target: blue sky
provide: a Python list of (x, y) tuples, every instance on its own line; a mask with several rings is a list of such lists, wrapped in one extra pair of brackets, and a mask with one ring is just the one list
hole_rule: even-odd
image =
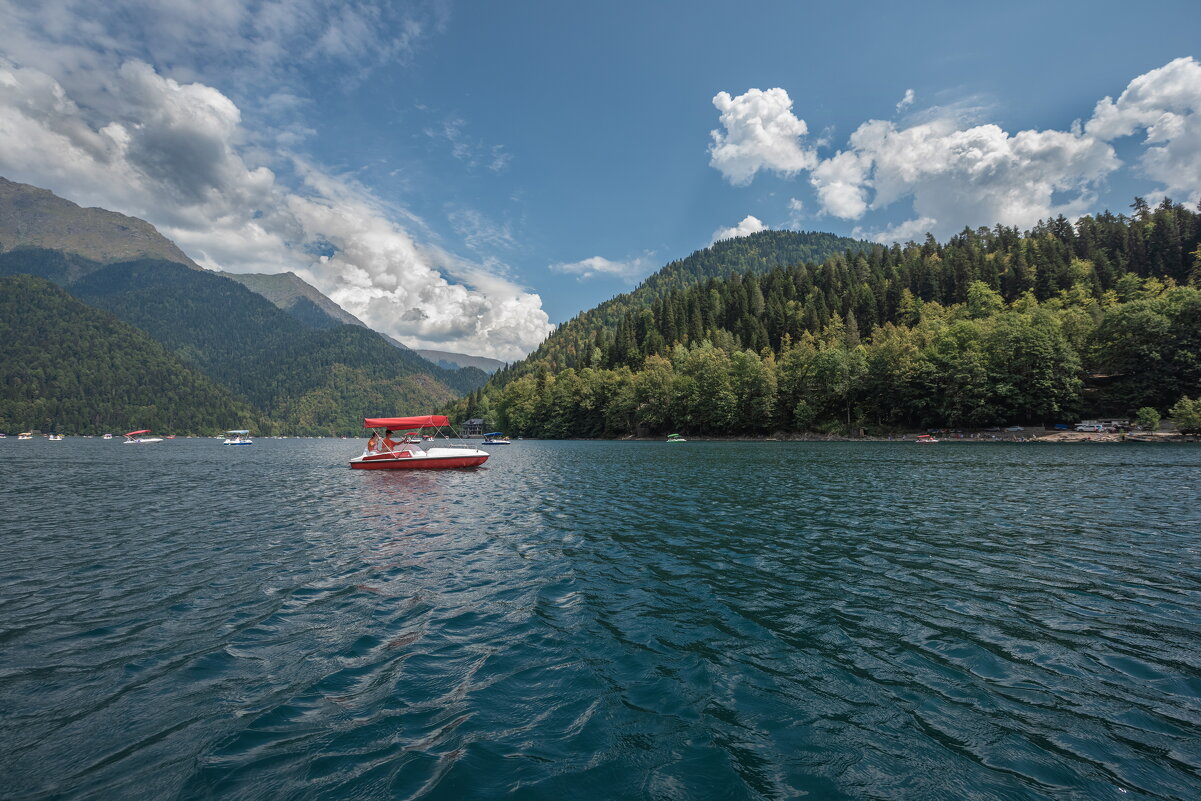
[(1, 0), (0, 89), (0, 176), (45, 186), (70, 199), (148, 218), (203, 265), (236, 271), (296, 271), (371, 325), (412, 344), (511, 359), (533, 348), (555, 324), (635, 284), (641, 277), (723, 235), (765, 227), (819, 230), (890, 241), (1001, 221), (1025, 227), (1046, 214), (1126, 209), (1133, 195), (1201, 200), (1201, 6), (1195, 2), (1129, 3), (858, 3), (853, 7), (807, 3), (330, 3), (313, 0), (178, 2), (49, 0), (39, 5)]

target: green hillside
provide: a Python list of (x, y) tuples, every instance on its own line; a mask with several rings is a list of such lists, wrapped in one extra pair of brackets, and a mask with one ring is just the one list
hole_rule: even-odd
[(316, 331), (250, 290), (215, 273), (160, 260), (143, 260), (105, 265), (87, 264), (57, 252), (28, 249), (0, 255), (0, 274), (33, 273), (64, 282), (66, 290), (89, 305), (104, 310), (140, 329), (176, 356), (233, 392), (283, 430), (299, 433), (349, 432), (355, 430), (365, 415), (423, 413), (481, 384), (485, 377), (478, 371), (448, 371), (434, 366), (411, 351), (394, 347), (372, 330), (344, 324)]
[(365, 327), (363, 323), (292, 272), (273, 274), (254, 274), (218, 272), (221, 276), (240, 283), (298, 319), (309, 328), (330, 328), (338, 325), (347, 324)]
[(738, 274), (762, 274), (781, 266), (806, 263), (818, 263), (835, 254), (844, 253), (862, 253), (872, 249), (870, 243), (820, 232), (764, 231), (747, 236), (724, 240), (667, 265), (649, 277), (635, 290), (617, 296), (563, 324), (528, 358), (513, 367), (520, 373), (523, 364), (546, 363), (552, 370), (581, 365), (587, 358), (597, 337), (604, 331), (613, 328), (624, 316), (650, 307), (669, 293), (704, 284), (710, 280)]
[(3, 390), (0, 394), (0, 432), (35, 429), (83, 434), (127, 431), (140, 428), (179, 434), (210, 434), (227, 428), (246, 427), (260, 430), (261, 421), (245, 403), (207, 377), (184, 364), (151, 337), (111, 315), (88, 306), (45, 279), (19, 275), (0, 277), (0, 364), (4, 365)]
[(932, 240), (833, 256), (824, 261), (719, 277), (664, 292), (645, 305), (611, 302), (578, 318), (590, 324), (557, 332), (530, 358), (496, 374), (486, 387), (452, 406), (456, 418), (483, 416), (491, 426), (526, 436), (609, 436), (677, 430), (710, 434), (809, 430), (838, 431), (923, 426), (985, 426), (1011, 423), (1064, 422), (1084, 413), (1130, 415), (1144, 406), (1165, 411), (1181, 397), (1201, 394), (1201, 214), (1166, 200), (1153, 210), (1137, 199), (1132, 217), (1106, 213), (1071, 223), (1061, 217), (1024, 232), (1005, 228), (966, 230), (943, 244)]

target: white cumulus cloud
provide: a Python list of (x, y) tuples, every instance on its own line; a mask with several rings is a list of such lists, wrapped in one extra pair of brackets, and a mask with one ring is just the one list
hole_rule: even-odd
[[(850, 148), (821, 163), (810, 178), (827, 212), (845, 219), (860, 219), (869, 208), (883, 208), (903, 198), (910, 198), (917, 217), (889, 230), (865, 233), (876, 240), (889, 241), (921, 227), (943, 238), (958, 228), (996, 223), (1025, 227), (1050, 216), (1082, 213), (1092, 201), (1091, 188), (1121, 164), (1109, 144), (1078, 132), (1025, 130), (1012, 135), (992, 124), (961, 128), (954, 119), (942, 119), (902, 129), (889, 122), (874, 120), (863, 124), (850, 137)], [(1061, 192), (1067, 200), (1057, 200)]]
[(748, 215), (740, 222), (734, 226), (726, 228), (721, 228), (714, 232), (712, 239), (710, 244), (727, 239), (745, 236), (764, 230), (768, 227), (760, 220), (752, 215)]
[(513, 360), (534, 348), (552, 329), (539, 297), (511, 283), (497, 263), (471, 263), (415, 238), (410, 229), (422, 221), (379, 200), (365, 187), (326, 172), (294, 154), (279, 161), (295, 179), (288, 184), (249, 146), (238, 106), (211, 85), (167, 79), (143, 61), (127, 61), (105, 79), (119, 115), (90, 106), (45, 72), (0, 60), (0, 175), (50, 189), (80, 204), (99, 206), (149, 219), (203, 266), (239, 272), (277, 272), (293, 269), (365, 322), (414, 346), (437, 347)]
[(1201, 64), (1189, 57), (1175, 59), (1164, 66), (1150, 71), (1132, 80), (1116, 101), (1107, 96), (1097, 103), (1093, 116), (1084, 128), (1088, 134), (1107, 141), (1145, 131), (1146, 150), (1140, 158), (1140, 165), (1147, 176), (1161, 183), (1168, 193), (1184, 193), (1193, 203), (1201, 199)]
[(721, 172), (732, 185), (748, 185), (760, 169), (788, 175), (812, 168), (816, 162), (815, 151), (803, 147), (799, 139), (809, 132), (805, 121), (793, 115), (791, 98), (783, 88), (765, 90), (751, 89), (735, 98), (725, 91), (717, 93), (712, 102), (720, 112), (720, 121), (725, 130), (711, 130), (710, 164)]
[[(844, 147), (824, 159), (801, 147), (806, 125), (793, 115), (784, 89), (753, 90), (735, 99), (723, 92), (714, 99), (727, 133), (713, 131), (712, 165), (734, 184), (748, 184), (761, 168), (789, 174), (806, 171), (822, 212), (846, 220), (861, 220), (870, 213), (908, 201), (913, 217), (880, 229), (859, 226), (853, 233), (883, 242), (920, 236), (928, 232), (942, 238), (966, 226), (1001, 224), (1025, 227), (1058, 214), (1073, 217), (1091, 210), (1107, 178), (1123, 167), (1112, 142), (1142, 133), (1144, 149), (1137, 162), (1142, 175), (1159, 183), (1163, 192), (1183, 196), (1193, 203), (1201, 199), (1201, 62), (1186, 56), (1134, 78), (1116, 100), (1108, 96), (1096, 104), (1092, 117), (1065, 130), (1031, 129), (1010, 133), (998, 125), (978, 121), (981, 109), (932, 108), (908, 119), (907, 126), (884, 120), (867, 120), (852, 133)], [(897, 105), (898, 113), (910, 107), (917, 96), (909, 88)]]

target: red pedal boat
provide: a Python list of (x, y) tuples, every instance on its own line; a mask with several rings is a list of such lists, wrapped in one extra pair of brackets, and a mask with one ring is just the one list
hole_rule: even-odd
[[(425, 449), (421, 448), (419, 433), (422, 428), (436, 428), (449, 427), (448, 417), (440, 415), (427, 415), (415, 417), (380, 418), (368, 418), (364, 420), (364, 428), (373, 430), (373, 434), (362, 455), (350, 460), (350, 467), (354, 469), (440, 469), (477, 467), (485, 462), (489, 456), (487, 452), (464, 446), (432, 447)], [(407, 433), (398, 442), (392, 440), (391, 434), (398, 431)], [(418, 436), (409, 436), (408, 432), (416, 432)]]

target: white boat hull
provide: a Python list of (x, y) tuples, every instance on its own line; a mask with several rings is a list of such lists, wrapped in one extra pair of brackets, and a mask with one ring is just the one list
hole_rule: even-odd
[(467, 448), (432, 448), (427, 451), (416, 449), (399, 450), (389, 453), (368, 453), (350, 460), (350, 466), (354, 469), (442, 469), (475, 467), (483, 464), (491, 455), (484, 451)]

